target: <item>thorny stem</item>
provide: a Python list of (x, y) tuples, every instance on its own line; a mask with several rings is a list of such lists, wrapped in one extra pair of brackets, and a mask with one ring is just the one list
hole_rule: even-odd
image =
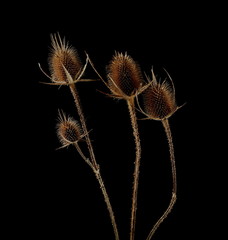
[(169, 145), (170, 157), (172, 171), (173, 185), (173, 189), (172, 189), (174, 194), (176, 195), (177, 189), (176, 172), (175, 160), (174, 151), (173, 141), (172, 140), (172, 136), (170, 128), (168, 119), (166, 119), (162, 121), (162, 123), (164, 127), (167, 137)]
[(137, 203), (138, 188), (139, 176), (140, 161), (141, 155), (141, 147), (139, 134), (137, 121), (136, 116), (135, 108), (134, 103), (134, 98), (130, 98), (127, 102), (130, 115), (132, 128), (135, 141), (136, 151), (135, 165), (134, 172), (133, 188), (132, 199), (131, 217), (130, 230), (130, 240), (134, 240), (135, 234), (136, 217)]
[(105, 203), (106, 201), (107, 208), (109, 212), (113, 228), (115, 236), (115, 239), (118, 240), (119, 240), (119, 237), (117, 225), (115, 219), (114, 213), (112, 209), (112, 208), (107, 192), (103, 181), (100, 173), (100, 169), (98, 168), (97, 170), (93, 169), (94, 172), (98, 181), (102, 192), (104, 197)]
[(91, 159), (86, 158), (82, 151), (81, 150), (81, 149), (78, 144), (79, 143), (74, 143), (74, 145), (80, 155), (91, 168), (94, 169), (93, 165), (90, 160)]
[(172, 196), (169, 205), (166, 210), (161, 217), (160, 217), (151, 230), (146, 240), (150, 240), (154, 234), (157, 229), (164, 220), (172, 210), (174, 205), (176, 201), (177, 190), (176, 173), (175, 159), (174, 152), (174, 147), (173, 145), (171, 132), (169, 124), (168, 119), (164, 119), (163, 121), (162, 119), (162, 123), (166, 133), (169, 145), (170, 157), (172, 172), (172, 179), (173, 183), (172, 190)]
[(90, 155), (92, 163), (95, 169), (97, 169), (98, 168), (95, 157), (93, 149), (89, 135), (87, 129), (84, 116), (81, 105), (78, 92), (75, 85), (73, 84), (70, 85), (70, 89), (73, 96), (78, 113), (84, 134), (85, 134), (86, 141)]
[(115, 240), (119, 240), (119, 236), (116, 222), (113, 210), (103, 181), (100, 172), (99, 166), (96, 161), (93, 149), (91, 142), (86, 125), (84, 116), (80, 102), (78, 92), (75, 85), (71, 84), (69, 85), (70, 89), (73, 96), (78, 113), (82, 127), (83, 131), (84, 132), (88, 148), (90, 154), (91, 160), (87, 159), (82, 152), (78, 145), (79, 144), (75, 144), (76, 149), (79, 150), (79, 153), (85, 161), (92, 169), (99, 183), (106, 204), (108, 209), (115, 237)]
[(101, 176), (99, 167), (97, 164), (97, 169), (95, 169), (95, 168), (89, 159), (85, 157), (85, 156), (82, 152), (78, 144), (79, 143), (74, 143), (74, 145), (77, 150), (81, 156), (85, 161), (92, 169), (98, 181), (104, 197), (105, 202), (107, 206), (107, 208), (109, 212), (110, 216), (114, 231), (115, 235), (115, 239), (118, 240), (119, 240), (118, 231), (117, 226), (115, 222), (115, 217), (112, 208), (107, 192), (103, 181)]

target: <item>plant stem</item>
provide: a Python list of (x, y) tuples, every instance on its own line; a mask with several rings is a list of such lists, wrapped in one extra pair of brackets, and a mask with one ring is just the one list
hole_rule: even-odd
[(172, 171), (173, 185), (172, 190), (175, 195), (176, 195), (177, 189), (176, 171), (175, 160), (174, 152), (174, 148), (173, 144), (171, 131), (170, 128), (168, 119), (166, 119), (162, 121), (162, 123), (164, 127), (167, 137), (169, 145), (170, 157)]
[(90, 155), (91, 160), (93, 165), (95, 169), (99, 169), (98, 168), (95, 157), (93, 149), (91, 142), (86, 125), (84, 115), (82, 109), (78, 92), (75, 85), (74, 84), (70, 84), (72, 85), (69, 85), (71, 92), (73, 96), (74, 100), (77, 110), (79, 116), (83, 131), (85, 135), (86, 141)]
[(176, 201), (177, 190), (176, 173), (175, 158), (174, 153), (174, 149), (171, 132), (169, 124), (168, 119), (163, 119), (162, 122), (164, 128), (167, 136), (169, 147), (170, 157), (172, 172), (172, 196), (169, 205), (166, 210), (161, 217), (160, 217), (151, 230), (146, 240), (150, 240), (154, 234), (157, 229), (164, 220), (172, 210), (174, 205)]
[(103, 181), (100, 172), (99, 166), (96, 161), (95, 156), (91, 142), (88, 132), (84, 116), (82, 109), (78, 92), (75, 85), (74, 84), (70, 84), (70, 89), (73, 96), (74, 100), (78, 113), (82, 127), (83, 131), (85, 135), (86, 141), (90, 155), (91, 160), (87, 159), (81, 151), (78, 145), (75, 145), (76, 149), (79, 150), (79, 154), (82, 156), (85, 161), (92, 169), (99, 183), (102, 193), (104, 197), (104, 200), (107, 206), (113, 228), (114, 233), (115, 237), (115, 240), (119, 240), (119, 236), (116, 222), (113, 210), (111, 205), (110, 200), (108, 195)]
[(135, 99), (131, 98), (127, 102), (130, 115), (131, 123), (133, 131), (134, 139), (135, 139), (136, 153), (135, 165), (134, 172), (133, 188), (132, 199), (131, 217), (130, 230), (130, 240), (134, 240), (135, 234), (136, 217), (137, 203), (138, 188), (139, 176), (140, 161), (141, 155), (141, 147), (139, 134), (137, 121), (136, 116), (135, 108), (134, 104), (134, 100)]
[(112, 204), (111, 206), (110, 200), (108, 195), (103, 181), (100, 173), (100, 169), (98, 168), (97, 170), (93, 169), (100, 186), (102, 192), (104, 197), (105, 202), (107, 206), (107, 210), (108, 209), (111, 220), (112, 226), (113, 226), (113, 230), (115, 235), (115, 239), (118, 240), (119, 240), (119, 237), (117, 225), (115, 219), (114, 213), (112, 209)]
[(87, 164), (94, 170), (94, 167), (90, 160), (91, 159), (86, 158), (85, 156), (81, 150), (81, 149), (78, 144), (79, 143), (74, 143), (74, 145), (80, 155)]

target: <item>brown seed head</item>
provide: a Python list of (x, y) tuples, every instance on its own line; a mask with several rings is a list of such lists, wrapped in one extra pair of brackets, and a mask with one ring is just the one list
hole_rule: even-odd
[(117, 96), (118, 97), (125, 98), (131, 96), (133, 96), (136, 92), (138, 90), (141, 88), (143, 81), (142, 75), (140, 67), (129, 55), (120, 53), (116, 53), (113, 57), (110, 63), (107, 67), (107, 71), (108, 77), (109, 78), (108, 83), (109, 87), (113, 94)]
[(82, 68), (82, 64), (79, 58), (76, 50), (68, 44), (65, 40), (65, 38), (62, 40), (59, 35), (53, 34), (55, 35), (51, 35), (51, 40), (52, 48), (49, 57), (49, 66), (51, 74), (52, 81), (55, 82), (67, 82), (67, 78), (66, 71), (66, 69), (74, 81), (75, 80), (79, 74)]
[(153, 79), (151, 85), (143, 92), (144, 110), (149, 119), (161, 120), (167, 118), (169, 118), (178, 108), (175, 98), (175, 90), (173, 84), (171, 84), (167, 81), (165, 80), (161, 83), (157, 81), (154, 75), (153, 74)]
[(63, 146), (67, 146), (74, 143), (79, 141), (81, 138), (82, 134), (82, 130), (80, 125), (79, 122), (78, 122), (70, 117), (65, 117), (67, 116), (63, 113), (61, 114), (60, 112), (57, 125), (57, 135), (59, 139)]

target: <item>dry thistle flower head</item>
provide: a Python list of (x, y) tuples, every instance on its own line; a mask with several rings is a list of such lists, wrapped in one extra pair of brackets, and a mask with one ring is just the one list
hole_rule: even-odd
[(113, 93), (114, 97), (127, 99), (128, 98), (135, 95), (138, 91), (139, 92), (143, 84), (143, 79), (140, 67), (127, 53), (124, 54), (116, 52), (112, 59), (107, 67), (108, 81), (108, 86), (111, 92)]
[(57, 135), (62, 145), (62, 147), (65, 147), (71, 144), (72, 144), (76, 143), (82, 139), (83, 135), (81, 127), (79, 123), (79, 122), (68, 116), (68, 118), (64, 113), (59, 112), (59, 114), (57, 126)]
[(153, 69), (152, 71), (152, 80), (147, 79), (152, 82), (150, 82), (150, 84), (147, 89), (143, 92), (142, 96), (143, 96), (144, 109), (143, 113), (150, 119), (159, 120), (167, 119), (168, 118), (179, 108), (176, 103), (175, 96), (175, 90), (173, 82), (171, 78), (167, 72), (170, 82), (166, 80), (162, 81), (163, 82), (158, 82), (154, 74)]
[(73, 81), (74, 80), (79, 76), (79, 75), (82, 69), (82, 64), (80, 59), (79, 58), (77, 51), (66, 42), (65, 38), (61, 39), (59, 35), (60, 34), (55, 34), (51, 35), (51, 40), (52, 48), (48, 59), (51, 76), (52, 81), (56, 83), (68, 83), (69, 79), (68, 75), (70, 75)]

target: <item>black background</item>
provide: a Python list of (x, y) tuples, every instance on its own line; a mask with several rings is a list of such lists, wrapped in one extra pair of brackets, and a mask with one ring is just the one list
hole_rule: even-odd
[[(173, 210), (154, 235), (154, 240), (167, 239), (184, 239), (203, 238), (209, 231), (214, 210), (211, 198), (214, 193), (214, 177), (216, 171), (205, 153), (208, 147), (203, 144), (210, 136), (206, 133), (205, 121), (207, 100), (201, 95), (207, 91), (204, 87), (209, 80), (207, 75), (212, 59), (213, 50), (206, 44), (214, 30), (210, 20), (210, 13), (207, 9), (188, 5), (175, 7), (162, 3), (158, 6), (153, 2), (149, 5), (137, 3), (125, 3), (107, 2), (100, 5), (88, 3), (80, 5), (76, 1), (74, 5), (67, 3), (55, 4), (51, 6), (32, 4), (28, 6), (19, 6), (17, 15), (13, 19), (13, 23), (7, 20), (8, 27), (4, 39), (10, 45), (6, 70), (11, 79), (9, 89), (9, 109), (13, 120), (9, 129), (13, 132), (6, 141), (11, 144), (4, 162), (3, 174), (4, 218), (4, 227), (9, 238), (17, 236), (26, 239), (44, 238), (55, 239), (114, 239), (113, 231), (102, 195), (93, 173), (72, 147), (56, 150), (60, 146), (55, 129), (58, 109), (63, 109), (68, 115), (78, 118), (69, 88), (41, 84), (50, 80), (38, 69), (38, 62), (48, 72), (47, 60), (50, 48), (50, 34), (58, 32), (68, 40), (78, 51), (83, 62), (87, 51), (101, 75), (106, 78), (105, 68), (115, 51), (126, 52), (138, 62), (145, 73), (149, 74), (152, 66), (158, 75), (163, 73), (163, 67), (167, 70), (173, 79), (176, 89), (177, 105), (187, 104), (170, 118), (170, 123), (175, 150), (178, 188), (177, 202)], [(132, 183), (133, 179), (134, 145), (127, 105), (123, 100), (117, 101), (99, 92), (109, 92), (101, 81), (77, 84), (88, 128), (92, 130), (90, 134), (98, 163), (115, 213), (121, 239), (128, 239), (129, 231)], [(142, 146), (136, 232), (136, 240), (144, 240), (151, 228), (167, 207), (171, 196), (171, 173), (168, 144), (161, 122), (155, 121), (138, 121)], [(96, 79), (96, 75), (89, 66), (86, 76)]]

